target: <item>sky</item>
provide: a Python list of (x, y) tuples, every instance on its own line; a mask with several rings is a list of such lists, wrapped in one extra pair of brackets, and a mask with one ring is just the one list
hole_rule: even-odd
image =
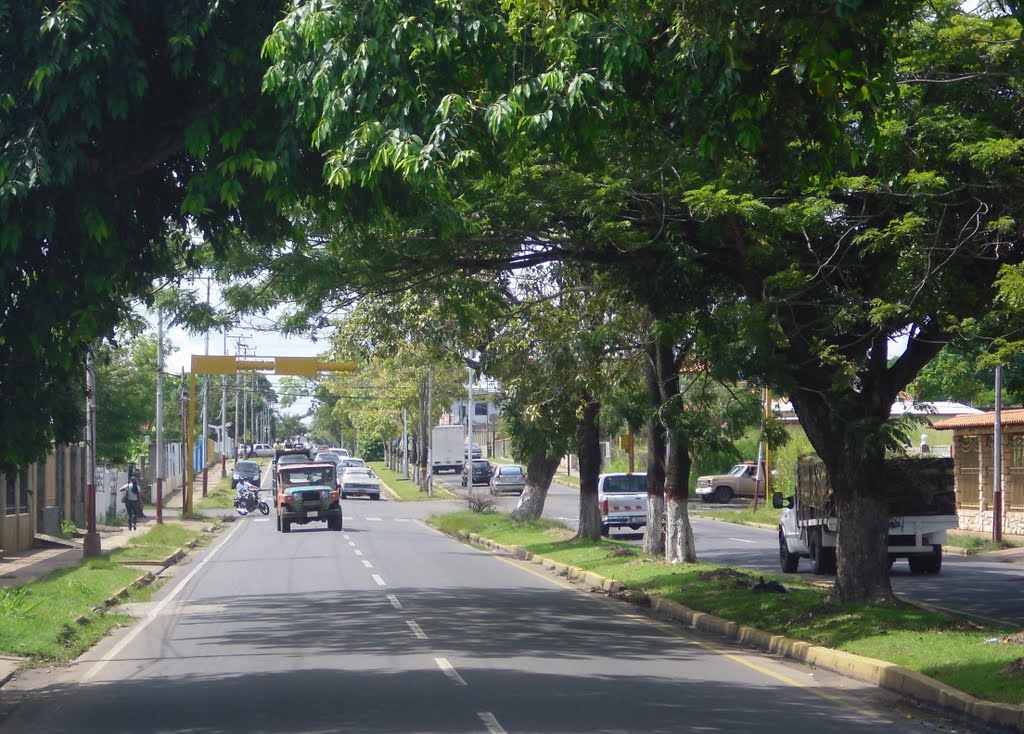
[[(165, 373), (180, 374), (183, 368), (189, 372), (192, 355), (203, 355), (246, 354), (259, 357), (277, 357), (281, 356), (310, 357), (318, 356), (330, 347), (325, 338), (316, 341), (306, 336), (284, 336), (275, 329), (275, 313), (265, 316), (255, 316), (243, 318), (236, 327), (228, 331), (225, 351), (225, 338), (221, 332), (211, 332), (207, 353), (204, 334), (192, 335), (179, 327), (165, 328), (165, 340), (170, 342), (177, 351), (165, 356)], [(309, 398), (300, 398), (287, 409), (278, 409), (284, 415), (303, 415), (312, 407)], [(282, 376), (263, 373), (280, 394)], [(215, 307), (219, 302), (219, 295), (216, 283), (212, 283), (210, 301)], [(157, 318), (155, 313), (146, 313), (147, 318), (155, 335)], [(205, 297), (205, 281), (199, 281), (195, 289)]]

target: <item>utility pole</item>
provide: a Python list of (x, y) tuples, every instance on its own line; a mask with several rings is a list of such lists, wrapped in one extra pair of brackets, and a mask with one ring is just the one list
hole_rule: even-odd
[[(227, 428), (226, 423), (227, 383), (227, 375), (221, 375), (222, 384), (221, 415), (220, 423), (221, 427), (220, 435), (221, 441), (221, 453), (222, 457), (221, 466), (221, 472), (222, 478), (226, 477)], [(227, 357), (227, 330), (225, 326), (222, 330), (223, 340), (223, 354)]]
[(993, 534), (992, 538), (994, 542), (1000, 543), (1002, 539), (1002, 432), (1001, 422), (1002, 367), (998, 364), (995, 369), (995, 395), (994, 418), (993, 499)]
[(157, 334), (158, 338), (157, 355), (156, 396), (157, 403), (156, 410), (156, 445), (155, 468), (156, 490), (156, 514), (157, 524), (163, 524), (163, 455), (164, 451), (163, 434), (163, 323), (162, 308), (158, 308), (158, 321)]
[(423, 439), (426, 443), (427, 449), (427, 476), (426, 483), (428, 495), (433, 496), (433, 472), (432, 453), (433, 449), (431, 433), (433, 424), (432, 413), (433, 368), (431, 364), (428, 369), (427, 404), (427, 432)]
[[(207, 498), (208, 492), (208, 438), (209, 424), (208, 408), (209, 394), (209, 375), (204, 375), (203, 403), (202, 416), (202, 429), (200, 433), (202, 470), (202, 496)], [(208, 327), (205, 334), (204, 355), (209, 355), (210, 334)], [(209, 275), (206, 279), (207, 287), (207, 308), (210, 304), (211, 280)]]
[(85, 440), (86, 446), (87, 497), (87, 532), (84, 539), (83, 548), (83, 557), (99, 556), (101, 552), (101, 543), (96, 524), (95, 450), (95, 377), (93, 348), (91, 344), (87, 349), (86, 356), (86, 432)]
[(407, 480), (410, 478), (409, 471), (409, 442), (407, 409), (403, 406), (402, 413), (403, 430), (402, 439), (402, 464), (403, 478)]

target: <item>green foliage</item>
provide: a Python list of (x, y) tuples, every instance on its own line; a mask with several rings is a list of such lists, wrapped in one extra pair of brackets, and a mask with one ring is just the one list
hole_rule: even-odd
[[(258, 163), (239, 160), (253, 146), (271, 150), (282, 131), (271, 122), (260, 132), (252, 128), (252, 120), (273, 121), (276, 113), (258, 93), (263, 70), (258, 49), (280, 13), (280, 2), (222, 3), (211, 0), (112, 2), (97, 0), (55, 3), (29, 0), (2, 3), (0, 30), (0, 108), (0, 300), (0, 414), (6, 422), (0, 434), (0, 466), (6, 469), (40, 458), (55, 440), (81, 439), (85, 347), (110, 334), (131, 308), (133, 299), (147, 296), (154, 276), (176, 273), (179, 261), (188, 262), (192, 238), (168, 238), (170, 233), (225, 223), (227, 208), (259, 201), (249, 212), (246, 226), (269, 222), (277, 212), (268, 202), (268, 185), (257, 174)], [(241, 197), (228, 185), (224, 201), (217, 194), (227, 178), (218, 163), (235, 160), (247, 184)], [(234, 130), (245, 130), (239, 150), (225, 150), (215, 141)]]

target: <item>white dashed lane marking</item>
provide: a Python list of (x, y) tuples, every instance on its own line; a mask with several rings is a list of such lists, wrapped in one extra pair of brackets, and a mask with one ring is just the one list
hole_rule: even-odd
[(450, 678), (459, 685), (463, 686), (467, 686), (466, 681), (462, 678), (448, 661), (444, 658), (435, 658), (435, 661), (439, 668)]
[(372, 564), (367, 560), (364, 559), (362, 562), (365, 567), (368, 568), (372, 568)]
[(402, 609), (402, 605), (394, 594), (388, 594), (387, 597), (390, 602), (395, 609)]
[(419, 639), (427, 639), (427, 636), (417, 623), (415, 621), (407, 620), (407, 624), (410, 628), (415, 636)]
[(386, 586), (386, 583), (379, 575), (375, 574), (371, 576), (377, 584), (381, 586)]
[(489, 712), (478, 712), (477, 714), (488, 730), (489, 734), (507, 734), (503, 727), (498, 722), (495, 716)]

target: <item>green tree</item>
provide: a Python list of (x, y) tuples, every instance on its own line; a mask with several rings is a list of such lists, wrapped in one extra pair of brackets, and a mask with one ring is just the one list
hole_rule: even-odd
[[(283, 9), (279, 0), (226, 4), (213, 0), (125, 1), (87, 0), (53, 3), (42, 0), (0, 1), (0, 298), (0, 420), (9, 421), (0, 433), (0, 464), (6, 467), (40, 457), (54, 438), (77, 440), (81, 434), (80, 411), (67, 393), (84, 382), (84, 349), (101, 337), (109, 336), (158, 274), (173, 275), (195, 246), (185, 231), (236, 232), (242, 227), (265, 231), (275, 216), (266, 175), (299, 149), (279, 146), (281, 114), (259, 93), (263, 68), (259, 48)], [(276, 157), (253, 152), (278, 151)]]

